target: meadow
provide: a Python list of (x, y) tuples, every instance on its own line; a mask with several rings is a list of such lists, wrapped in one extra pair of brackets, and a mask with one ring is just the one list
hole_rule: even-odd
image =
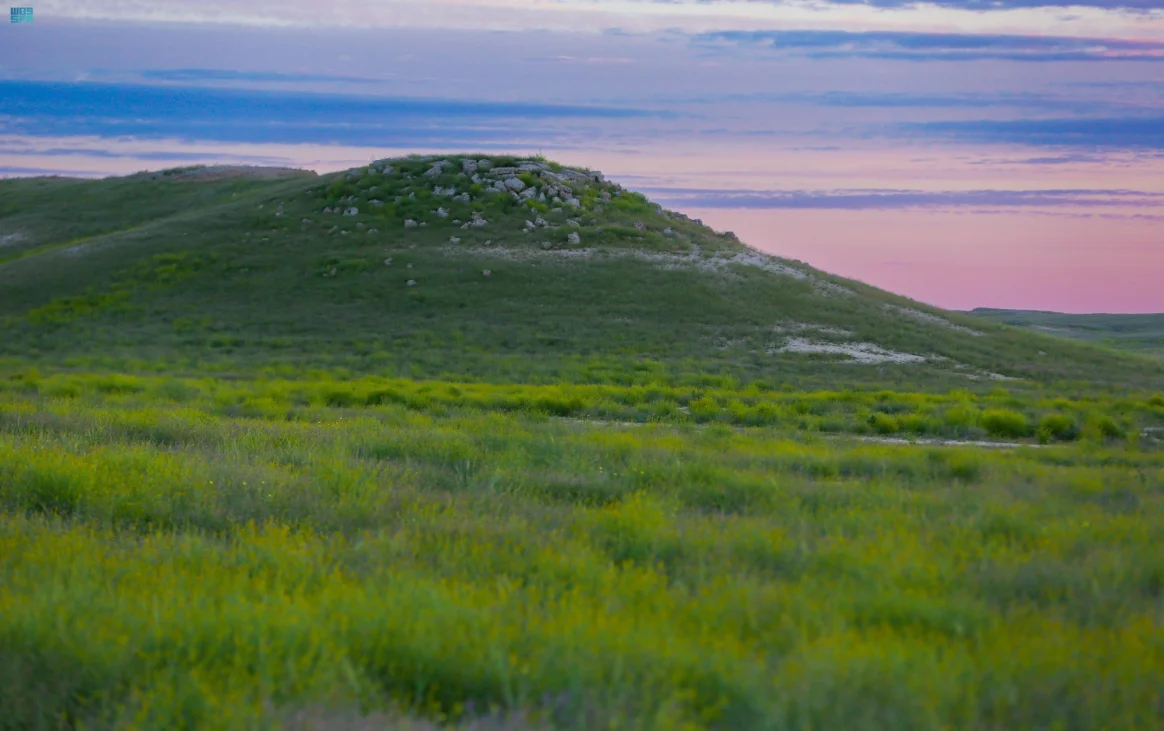
[[(1158, 547), (1164, 510), (1164, 453), (1157, 442), (1083, 427), (1074, 441), (1005, 450), (867, 443), (806, 428), (794, 418), (764, 426), (737, 426), (729, 406), (716, 419), (682, 415), (624, 424), (558, 417), (532, 391), (527, 407), (503, 408), (467, 384), (414, 384), (428, 399), (369, 399), (359, 396), (406, 384), (234, 383), (107, 375), (36, 376), (22, 371), (0, 394), (0, 674), (3, 729), (424, 728), (427, 722), (479, 728), (1022, 729), (1160, 729), (1164, 704), (1164, 561)], [(894, 394), (891, 401), (991, 413), (991, 397)], [(1110, 419), (1164, 419), (1164, 401), (1087, 404)], [(836, 403), (840, 394), (772, 394), (771, 404)], [(875, 393), (848, 404), (853, 431), (882, 402)], [(1010, 408), (1033, 416), (1043, 405), (1033, 401)], [(594, 403), (619, 403), (619, 392), (605, 392)]]

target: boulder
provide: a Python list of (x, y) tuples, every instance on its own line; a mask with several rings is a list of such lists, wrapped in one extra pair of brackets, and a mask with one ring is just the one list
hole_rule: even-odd
[(526, 189), (526, 185), (523, 181), (516, 177), (511, 177), (504, 180), (504, 185), (506, 189), (516, 192), (520, 192)]
[(477, 166), (479, 170), (485, 171), (490, 170), (493, 166), (492, 161), (487, 159), (482, 159), (477, 161)]
[(482, 271), (482, 273), (483, 277), (487, 278), (491, 277), (492, 272), (488, 269), (486, 269)]
[(573, 197), (569, 197), (563, 202), (567, 205), (573, 208), (580, 208), (581, 204), (579, 200)]
[(568, 243), (573, 246), (581, 245), (581, 240), (580, 236), (578, 232), (571, 232), (568, 237)]
[(406, 286), (411, 287), (416, 286), (417, 283), (416, 280), (410, 280), (407, 280)]
[(344, 211), (343, 215), (348, 216), (353, 216), (358, 215), (359, 211), (357, 207), (350, 207)]
[(416, 221), (411, 219), (409, 219), (404, 222), (404, 228), (409, 229), (417, 227), (418, 225)]
[(468, 175), (475, 175), (479, 167), (477, 162), (473, 160), (462, 160), (462, 172)]
[(537, 189), (530, 187), (532, 188), (527, 188), (520, 193), (520, 198), (523, 200), (531, 200), (537, 196)]
[(369, 201), (369, 205), (379, 208), (385, 206), (384, 202), (379, 200), (374, 199)]
[(467, 193), (462, 193), (453, 197), (453, 200), (460, 202), (467, 203), (471, 202), (471, 196)]
[(553, 244), (551, 242), (545, 241), (541, 243), (541, 248), (544, 250), (549, 250), (553, 248)]
[(645, 231), (647, 226), (640, 221), (634, 221), (633, 227), (637, 230), (641, 231)]
[(449, 217), (449, 212), (442, 207), (436, 210), (434, 214), (443, 219)]
[(449, 238), (451, 239), (449, 240), (451, 244), (459, 244), (461, 241), (461, 239), (455, 236)]

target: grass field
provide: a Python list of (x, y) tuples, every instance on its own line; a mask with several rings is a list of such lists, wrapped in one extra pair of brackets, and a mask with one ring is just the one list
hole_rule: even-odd
[[(449, 170), (424, 178), (433, 161), (410, 159), (319, 179), (183, 181), (181, 173), (99, 181), (1, 180), (0, 241), (0, 471), (0, 731), (87, 729), (495, 730), (768, 729), (772, 731), (1125, 730), (1164, 729), (1164, 372), (1160, 362), (943, 312), (785, 260), (769, 259), (611, 185), (574, 182), (578, 210), (513, 200)], [(445, 185), (470, 196), (471, 204), (431, 190)], [(358, 216), (320, 213), (356, 201)], [(460, 228), (483, 210), (488, 226)]]
[(969, 313), (975, 316), (1044, 333), (1156, 356), (1164, 356), (1164, 314), (1071, 314), (1048, 312), (1013, 310), (999, 310), (982, 308)]

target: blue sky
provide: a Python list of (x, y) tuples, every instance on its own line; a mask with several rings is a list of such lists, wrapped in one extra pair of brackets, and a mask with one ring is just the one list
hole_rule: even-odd
[[(536, 152), (598, 169), (761, 247), (941, 305), (1041, 307), (1074, 310), (1164, 311), (1164, 240), (1158, 233), (1164, 206), (1164, 0), (1086, 0), (1068, 5), (1042, 0), (839, 1), (575, 0), (342, 0), (321, 13), (319, 2), (34, 1), (35, 23), (0, 26), (0, 175), (62, 174), (95, 176), (192, 163), (237, 162), (337, 170), (395, 153), (462, 150)], [(1003, 249), (992, 267), (980, 264), (982, 236)], [(935, 275), (952, 269), (965, 274), (955, 282)]]

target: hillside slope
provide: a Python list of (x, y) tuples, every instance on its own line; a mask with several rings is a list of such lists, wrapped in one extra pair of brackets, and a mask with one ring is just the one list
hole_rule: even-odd
[(1164, 357), (1164, 314), (1072, 314), (1040, 311), (979, 308), (969, 313), (974, 316), (1043, 333), (1140, 353)]
[(1071, 381), (1153, 389), (1164, 380), (1164, 366), (1154, 361), (1030, 333), (939, 310), (790, 261), (764, 255), (605, 180), (600, 174), (537, 160), (451, 156), (389, 160), (323, 177), (218, 176), (165, 173), (95, 181), (44, 179), (0, 181), (0, 314), (6, 331), (0, 358), (49, 364), (156, 369), (198, 365), (239, 372), (311, 367), (343, 372), (530, 382), (563, 380), (596, 382), (723, 377), (777, 387), (891, 386), (986, 389), (1007, 378), (1046, 383)]

